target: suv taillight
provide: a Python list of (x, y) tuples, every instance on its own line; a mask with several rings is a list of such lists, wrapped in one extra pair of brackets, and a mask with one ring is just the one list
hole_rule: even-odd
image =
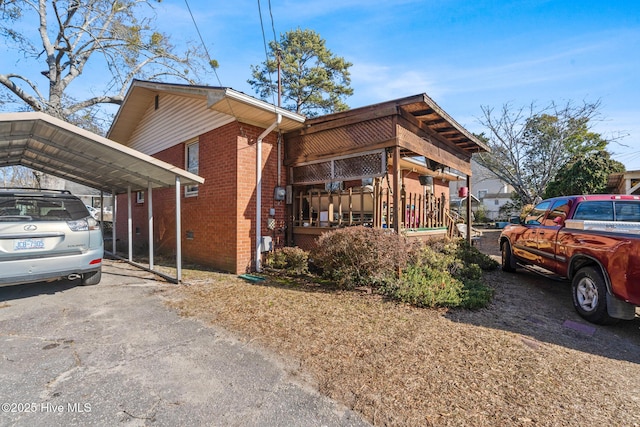
[(97, 220), (92, 217), (87, 217), (79, 220), (69, 221), (66, 222), (72, 231), (78, 231), (99, 230), (100, 226)]

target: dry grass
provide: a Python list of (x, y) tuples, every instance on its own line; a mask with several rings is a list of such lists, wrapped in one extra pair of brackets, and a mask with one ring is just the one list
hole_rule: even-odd
[(359, 412), (375, 425), (462, 425), (485, 426), (508, 425), (564, 425), (569, 426), (640, 425), (640, 344), (638, 320), (607, 328), (597, 327), (593, 334), (563, 326), (565, 320), (580, 322), (562, 296), (567, 287), (555, 287), (527, 274), (507, 275), (499, 271), (489, 273), (487, 280), (497, 288), (495, 302), (487, 309), (475, 311), (419, 309), (387, 301), (376, 295), (328, 289), (304, 282), (284, 283), (272, 279), (261, 284), (249, 284), (231, 275), (185, 270), (186, 285), (175, 288), (166, 295), (169, 304), (185, 315), (222, 326), (266, 347), (288, 359), (297, 361), (301, 374), (310, 375), (321, 392)]

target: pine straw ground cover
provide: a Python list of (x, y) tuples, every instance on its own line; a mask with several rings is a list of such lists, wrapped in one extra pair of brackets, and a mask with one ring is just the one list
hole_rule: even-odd
[(377, 295), (359, 291), (345, 291), (318, 286), (303, 280), (285, 281), (273, 278), (259, 284), (251, 284), (230, 275), (184, 269), (185, 284), (165, 291), (166, 302), (184, 315), (226, 328), (249, 341), (256, 342), (293, 363), (292, 375), (311, 379), (320, 392), (359, 412), (374, 425), (415, 426), (557, 426), (640, 426), (640, 320), (604, 327), (588, 325), (573, 313), (567, 286), (542, 279), (524, 272), (514, 275), (496, 271), (487, 273), (487, 281), (495, 287), (494, 301), (489, 308), (480, 310), (422, 309), (387, 301)]

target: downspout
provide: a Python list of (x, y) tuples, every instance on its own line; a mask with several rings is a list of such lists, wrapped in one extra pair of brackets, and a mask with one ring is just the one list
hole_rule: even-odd
[(262, 238), (261, 231), (261, 211), (262, 199), (261, 195), (262, 189), (262, 143), (263, 139), (277, 127), (282, 122), (282, 116), (278, 113), (277, 116), (276, 121), (271, 125), (262, 133), (258, 137), (256, 147), (257, 151), (256, 162), (256, 237), (255, 260), (255, 270), (259, 273), (261, 270), (261, 242)]

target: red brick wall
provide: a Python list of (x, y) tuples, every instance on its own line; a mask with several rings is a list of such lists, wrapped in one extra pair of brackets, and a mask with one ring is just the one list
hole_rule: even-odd
[[(250, 270), (254, 267), (256, 183), (256, 140), (263, 129), (250, 125), (235, 122), (199, 136), (199, 175), (205, 178), (205, 183), (199, 186), (198, 195), (193, 197), (184, 197), (184, 189), (181, 190), (182, 218), (182, 252), (184, 261), (207, 265), (224, 271), (242, 273)], [(277, 180), (277, 154), (276, 147), (277, 135), (273, 132), (263, 140), (262, 151), (263, 168), (262, 191), (262, 234), (272, 236), (275, 244), (282, 245), (284, 238), (280, 229), (283, 225), (285, 216), (284, 202), (277, 202), (272, 198)], [(173, 255), (175, 251), (175, 188), (153, 190), (154, 224), (154, 243), (158, 252)], [(142, 248), (147, 243), (147, 203), (140, 205), (134, 204), (132, 214), (134, 233), (137, 226), (142, 234), (133, 237), (137, 248)], [(159, 159), (183, 168), (185, 167), (185, 143), (180, 143), (155, 155)], [(121, 242), (127, 242), (126, 222), (127, 214), (126, 195), (118, 198), (117, 235)], [(270, 208), (274, 208), (277, 231), (267, 230), (267, 220)], [(285, 184), (285, 171), (282, 167), (281, 185)], [(193, 239), (187, 239), (187, 232), (193, 232)]]
[(295, 234), (295, 245), (307, 251), (313, 251), (317, 245), (317, 241), (320, 235), (305, 234)]

